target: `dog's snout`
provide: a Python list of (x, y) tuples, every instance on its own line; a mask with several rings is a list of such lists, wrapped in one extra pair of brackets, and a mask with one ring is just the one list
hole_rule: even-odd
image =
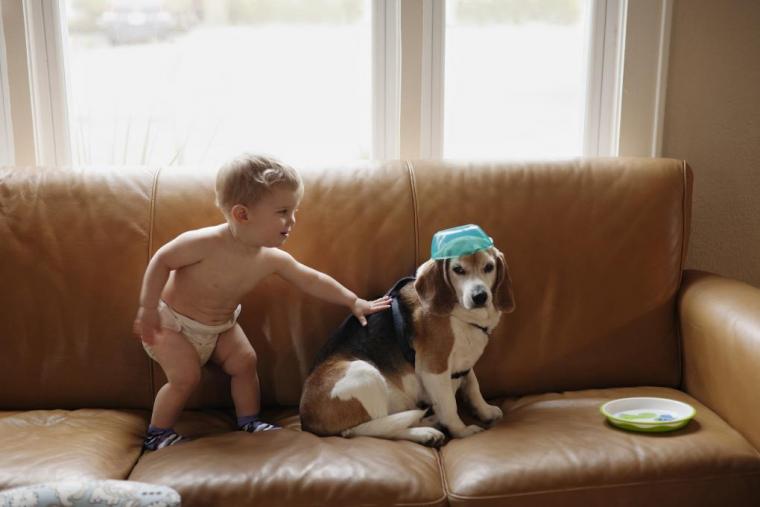
[(488, 294), (484, 286), (477, 286), (473, 291), (471, 297), (473, 304), (478, 307), (485, 305), (488, 299)]

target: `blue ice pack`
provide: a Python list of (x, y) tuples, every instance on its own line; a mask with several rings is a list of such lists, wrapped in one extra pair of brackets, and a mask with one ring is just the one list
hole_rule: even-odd
[(431, 258), (437, 260), (446, 259), (469, 255), (481, 250), (492, 247), (494, 244), (492, 238), (487, 235), (478, 225), (471, 224), (446, 229), (436, 232), (432, 238), (431, 251)]

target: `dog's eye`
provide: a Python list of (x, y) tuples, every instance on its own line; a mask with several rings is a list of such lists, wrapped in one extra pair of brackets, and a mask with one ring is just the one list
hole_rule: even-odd
[(489, 263), (484, 266), (484, 272), (487, 273), (493, 271), (494, 267), (495, 266), (491, 263)]
[(459, 275), (463, 275), (465, 274), (465, 270), (460, 266), (454, 266), (452, 269), (454, 273), (458, 274)]

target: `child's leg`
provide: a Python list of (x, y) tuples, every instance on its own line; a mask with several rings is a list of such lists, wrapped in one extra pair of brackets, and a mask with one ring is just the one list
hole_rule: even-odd
[(257, 358), (255, 352), (240, 326), (237, 324), (219, 336), (215, 349), (211, 357), (212, 361), (220, 365), (225, 373), (231, 376), (231, 394), (236, 411), (238, 417), (258, 414), (260, 407), (260, 396), (259, 381), (257, 373)]
[(257, 373), (257, 358), (255, 352), (240, 326), (236, 325), (219, 336), (216, 347), (212, 355), (211, 360), (220, 365), (225, 373), (231, 376), (231, 394), (235, 408), (239, 426), (248, 426), (257, 430), (274, 429), (275, 427), (259, 421), (256, 418), (260, 409), (260, 396), (259, 381)]
[(198, 353), (182, 334), (163, 328), (156, 336), (155, 344), (151, 346), (152, 352), (163, 369), (168, 381), (158, 392), (155, 399), (151, 422), (152, 427), (165, 429), (172, 428), (176, 422), (187, 400), (200, 382), (201, 374)]

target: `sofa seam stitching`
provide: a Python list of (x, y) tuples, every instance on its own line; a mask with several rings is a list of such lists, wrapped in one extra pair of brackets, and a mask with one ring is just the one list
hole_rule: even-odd
[(438, 465), (440, 477), (444, 495), (444, 497), (448, 499), (451, 495), (447, 479), (441, 454), (440, 450), (436, 450), (435, 453)]
[(407, 160), (405, 163), (409, 177), (409, 181), (412, 201), (413, 226), (414, 236), (414, 264), (415, 270), (417, 265), (419, 265), (419, 227), (418, 204), (414, 170), (411, 161)]
[(473, 496), (450, 493), (451, 498), (465, 500), (494, 499), (540, 495), (550, 493), (557, 493), (581, 491), (590, 491), (600, 489), (607, 489), (620, 488), (634, 486), (652, 486), (694, 482), (711, 481), (729, 478), (743, 478), (760, 477), (760, 472), (750, 472), (752, 473), (740, 474), (722, 475), (702, 477), (694, 479), (680, 479), (653, 481), (646, 481), (612, 484), (603, 484), (595, 486), (584, 486), (572, 488), (550, 489), (501, 495)]
[[(443, 495), (436, 499), (430, 501), (416, 502), (396, 502), (386, 505), (391, 505), (401, 507), (407, 506), (420, 507), (441, 505), (443, 501), (448, 505), (448, 497), (447, 490), (445, 486), (445, 480), (442, 473), (443, 469), (439, 451), (433, 451), (436, 457), (436, 461), (438, 465), (439, 475), (442, 479)], [(356, 505), (378, 505), (374, 503), (362, 503)]]
[[(158, 182), (161, 171), (161, 167), (158, 167), (153, 177), (153, 182), (152, 184), (149, 217), (149, 223), (148, 246), (146, 268), (150, 261), (152, 255), (154, 234), (156, 205), (156, 199), (158, 188)], [(155, 386), (155, 373), (154, 362), (148, 357), (149, 365), (150, 391), (152, 400), (155, 400), (156, 393)]]
[[(447, 501), (447, 496), (443, 496), (433, 501), (415, 502), (397, 502), (391, 505), (398, 506), (412, 506), (416, 507), (431, 506), (440, 505), (442, 501)], [(365, 505), (378, 505), (373, 503), (368, 504), (362, 504)]]

